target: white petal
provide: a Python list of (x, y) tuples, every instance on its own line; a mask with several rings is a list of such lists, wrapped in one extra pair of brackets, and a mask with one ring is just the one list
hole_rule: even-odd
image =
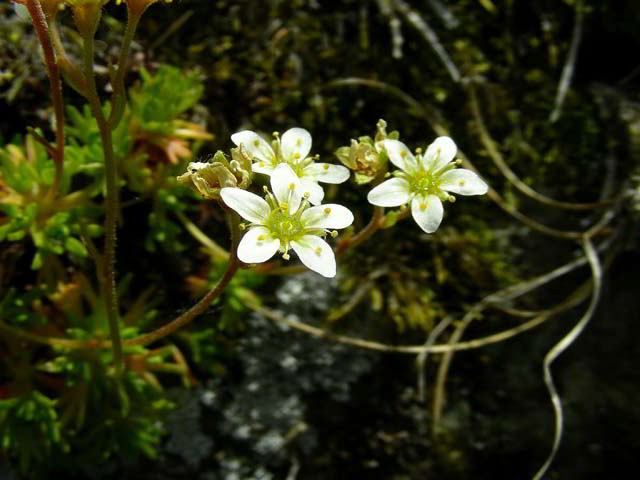
[(252, 170), (254, 173), (258, 173), (263, 174), (270, 176), (272, 175), (275, 168), (273, 165), (269, 164), (265, 163), (267, 162), (260, 161), (252, 164)]
[(245, 234), (239, 243), (237, 253), (238, 259), (245, 263), (261, 263), (271, 258), (278, 250), (280, 246), (280, 240), (269, 235), (269, 230), (264, 227), (251, 227)]
[(434, 173), (455, 159), (457, 148), (454, 142), (450, 137), (443, 136), (438, 138), (428, 147), (423, 159), (424, 168)]
[(269, 143), (253, 131), (245, 130), (232, 134), (231, 139), (237, 147), (238, 146), (243, 145), (246, 152), (255, 159), (259, 161), (263, 161), (269, 164), (275, 164), (276, 161), (275, 154)]
[(340, 229), (345, 228), (353, 223), (354, 217), (351, 211), (345, 207), (337, 204), (326, 204), (309, 208), (302, 213), (301, 219), (306, 228), (333, 229)]
[(424, 196), (416, 196), (411, 203), (412, 215), (419, 227), (427, 233), (433, 233), (438, 229), (443, 217), (443, 206), (441, 201), (436, 195), (429, 195), (425, 198)]
[(336, 277), (336, 265), (335, 256), (330, 246), (323, 240), (319, 237), (312, 235), (305, 235), (298, 241), (292, 241), (291, 246), (305, 266), (328, 278)]
[(407, 172), (412, 172), (416, 170), (418, 166), (416, 159), (405, 144), (397, 140), (385, 139), (383, 143), (384, 148), (386, 151), (390, 161), (397, 167)]
[(405, 179), (399, 178), (393, 178), (384, 182), (373, 189), (367, 194), (367, 199), (371, 204), (384, 207), (393, 207), (406, 204), (409, 200), (409, 184)]
[(294, 214), (299, 208), (303, 194), (301, 182), (289, 165), (280, 162), (274, 170), (271, 176), (271, 184), (272, 190), (279, 204), (281, 205), (286, 203), (288, 207), (288, 214)]
[(302, 177), (301, 182), (302, 186), (301, 186), (303, 194), (305, 193), (309, 193), (309, 202), (313, 205), (319, 205), (322, 201), (324, 197), (324, 191), (322, 187), (314, 180), (307, 178)]
[(291, 163), (296, 163), (305, 159), (311, 150), (312, 138), (309, 132), (302, 128), (291, 128), (284, 133), (281, 138), (281, 152), (284, 160)]
[(454, 169), (444, 173), (440, 178), (440, 188), (444, 190), (462, 195), (482, 195), (488, 192), (488, 185), (473, 171), (465, 169)]
[(269, 216), (271, 209), (266, 201), (262, 198), (250, 192), (237, 188), (227, 187), (221, 189), (220, 194), (225, 204), (236, 212), (245, 219), (253, 223), (262, 224)]
[(317, 181), (325, 183), (338, 184), (345, 182), (349, 178), (350, 174), (349, 169), (343, 166), (324, 163), (313, 163), (304, 168), (302, 177), (307, 176)]

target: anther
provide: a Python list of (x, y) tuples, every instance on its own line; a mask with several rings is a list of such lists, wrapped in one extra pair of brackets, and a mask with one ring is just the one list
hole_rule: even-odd
[(276, 139), (280, 138), (279, 137), (279, 133), (278, 131), (274, 131), (272, 134), (272, 136)]
[(453, 162), (457, 165), (461, 165), (462, 164), (462, 160), (461, 159), (457, 159)]
[(288, 189), (294, 191), (296, 187), (295, 183), (290, 183), (288, 187)]
[(330, 234), (332, 238), (336, 238), (338, 236), (338, 232), (335, 230), (334, 230), (330, 232)]
[(267, 186), (265, 184), (263, 187), (263, 191), (266, 193), (268, 193), (268, 191), (269, 191)]
[(452, 196), (454, 195), (449, 195), (447, 199), (448, 201), (453, 203), (454, 202), (456, 201), (456, 197)]
[(246, 229), (246, 225), (244, 223), (240, 223), (238, 226), (240, 230), (244, 230)]
[(282, 257), (284, 260), (288, 260), (290, 259), (290, 255), (288, 253), (284, 253), (282, 256)]
[(257, 139), (253, 141), (253, 145), (256, 147), (259, 147), (261, 142)]
[(329, 215), (331, 212), (331, 208), (327, 207), (324, 210), (324, 214), (327, 215)]
[(418, 155), (422, 154), (422, 148), (419, 147), (415, 149), (416, 155)]
[(303, 196), (305, 200), (308, 200), (310, 197), (310, 192), (304, 192)]
[(329, 164), (324, 164), (324, 165), (323, 167), (325, 171), (328, 170), (329, 170)]
[(259, 235), (257, 238), (258, 242), (264, 241), (266, 239), (265, 235)]
[(292, 157), (295, 161), (296, 160), (300, 159), (301, 155), (297, 152), (292, 155)]

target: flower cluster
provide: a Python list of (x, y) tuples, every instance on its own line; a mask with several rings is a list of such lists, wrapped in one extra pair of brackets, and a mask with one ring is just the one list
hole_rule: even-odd
[(393, 172), (394, 178), (385, 181), (370, 191), (367, 198), (371, 204), (383, 207), (395, 207), (411, 204), (411, 212), (415, 221), (422, 230), (428, 233), (433, 233), (438, 229), (443, 217), (443, 201), (454, 201), (455, 197), (448, 192), (464, 195), (482, 195), (488, 191), (488, 186), (474, 171), (455, 167), (460, 163), (454, 160), (457, 152), (456, 145), (450, 137), (439, 137), (429, 146), (424, 154), (419, 150), (413, 155), (404, 143), (397, 140), (386, 139), (382, 142), (391, 163), (400, 169)]
[[(338, 158), (351, 168), (316, 161), (318, 157), (309, 157), (312, 141), (309, 132), (301, 128), (291, 128), (280, 137), (276, 132), (271, 145), (255, 132), (247, 130), (232, 134), (232, 140), (238, 147), (234, 153), (243, 161), (226, 162), (222, 153), (217, 154), (212, 163), (190, 163), (188, 172), (178, 178), (181, 182), (199, 192), (206, 198), (219, 198), (249, 223), (237, 249), (238, 260), (249, 264), (266, 262), (279, 251), (286, 261), (290, 258), (289, 251), (294, 250), (304, 265), (326, 277), (333, 277), (336, 273), (336, 262), (333, 250), (323, 239), (326, 235), (337, 236), (337, 231), (352, 224), (354, 217), (350, 210), (338, 204), (320, 205), (325, 193), (317, 182), (342, 183), (350, 177), (350, 169), (361, 176), (359, 185), (385, 175), (387, 160), (398, 168), (390, 178), (369, 191), (367, 198), (371, 204), (382, 207), (403, 207), (410, 204), (412, 216), (420, 228), (427, 233), (436, 232), (443, 218), (443, 202), (456, 200), (452, 194), (481, 195), (488, 191), (488, 185), (472, 170), (457, 168), (461, 161), (455, 160), (457, 148), (451, 137), (439, 137), (423, 153), (419, 148), (413, 155), (404, 143), (397, 140), (397, 132), (386, 135), (386, 123), (380, 120), (376, 140), (365, 137), (337, 151)], [(270, 176), (271, 191), (265, 186), (266, 195), (264, 199), (246, 190), (254, 173)]]

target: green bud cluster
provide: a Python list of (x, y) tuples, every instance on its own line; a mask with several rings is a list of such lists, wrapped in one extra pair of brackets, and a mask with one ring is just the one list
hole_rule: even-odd
[(187, 167), (187, 172), (177, 177), (179, 183), (192, 189), (206, 199), (220, 199), (220, 189), (226, 187), (235, 187), (245, 189), (250, 186), (252, 175), (251, 160), (242, 146), (231, 150), (231, 160), (227, 159), (223, 152), (219, 151), (214, 155), (211, 162), (191, 162)]
[(350, 145), (341, 147), (336, 150), (335, 155), (343, 164), (354, 172), (355, 180), (357, 184), (366, 184), (371, 182), (376, 178), (381, 177), (387, 172), (388, 158), (386, 153), (381, 146), (380, 142), (385, 139), (398, 139), (399, 135), (396, 131), (387, 134), (386, 129), (387, 123), (381, 119), (377, 123), (377, 129), (375, 137), (364, 136), (360, 137), (356, 140), (352, 139)]

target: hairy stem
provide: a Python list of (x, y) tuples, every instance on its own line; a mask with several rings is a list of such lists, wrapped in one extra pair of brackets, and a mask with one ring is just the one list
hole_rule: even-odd
[(128, 19), (120, 50), (116, 75), (113, 81), (114, 94), (112, 104), (112, 109), (109, 116), (108, 123), (110, 130), (115, 129), (121, 120), (125, 110), (126, 102), (126, 95), (124, 85), (124, 78), (131, 44), (140, 19), (143, 12), (137, 13), (128, 8)]
[(102, 266), (102, 270), (97, 274), (103, 278), (100, 283), (105, 303), (105, 308), (109, 329), (115, 364), (119, 371), (122, 367), (122, 341), (119, 327), (118, 314), (118, 301), (116, 289), (115, 274), (116, 228), (118, 204), (117, 168), (114, 153), (111, 132), (103, 113), (98, 95), (93, 69), (93, 36), (86, 35), (84, 39), (84, 69), (87, 86), (87, 98), (99, 129), (104, 153), (106, 186), (106, 194), (105, 245)]
[(42, 47), (43, 54), (50, 82), (51, 96), (56, 122), (56, 149), (52, 151), (55, 170), (54, 179), (47, 197), (51, 201), (57, 196), (62, 178), (64, 158), (64, 112), (60, 77), (55, 52), (53, 47), (45, 14), (39, 1), (37, 0), (26, 0), (26, 6), (32, 19), (33, 24), (39, 41)]

